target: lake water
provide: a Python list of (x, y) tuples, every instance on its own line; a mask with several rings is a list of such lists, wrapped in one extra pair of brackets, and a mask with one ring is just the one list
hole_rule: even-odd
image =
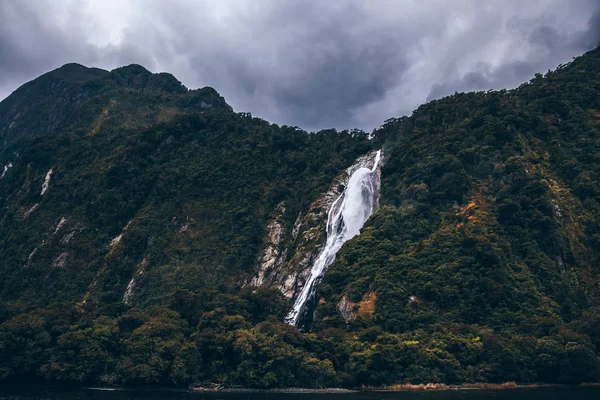
[(319, 394), (310, 393), (302, 394), (276, 393), (196, 393), (183, 390), (153, 389), (110, 390), (71, 388), (17, 387), (8, 387), (0, 386), (0, 400), (309, 400), (441, 400), (551, 400), (600, 400), (600, 387), (561, 387), (503, 390), (474, 390), (452, 391), (379, 393)]

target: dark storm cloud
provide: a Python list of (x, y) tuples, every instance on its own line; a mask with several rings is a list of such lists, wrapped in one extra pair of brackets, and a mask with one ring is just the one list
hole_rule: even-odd
[[(20, 80), (24, 77), (41, 72), (49, 65), (54, 65), (62, 55), (55, 49), (60, 48), (60, 44), (68, 41), (61, 30), (56, 29), (46, 22), (37, 14), (33, 4), (26, 2), (17, 2), (5, 1), (0, 3), (0, 84), (4, 85)], [(64, 50), (68, 50), (72, 46), (65, 46)], [(73, 49), (73, 54), (77, 53), (77, 49)]]
[[(591, 49), (600, 44), (600, 3), (595, 4), (589, 3), (591, 10), (597, 9), (583, 26), (583, 30), (577, 29), (570, 34), (558, 30), (554, 27), (545, 24), (548, 16), (529, 19), (516, 17), (507, 21), (506, 29), (509, 33), (523, 42), (529, 44), (525, 59), (526, 61), (519, 61), (503, 64), (493, 67), (487, 63), (473, 66), (474, 70), (444, 82), (434, 84), (426, 100), (436, 99), (455, 92), (474, 91), (515, 87), (519, 84), (530, 79), (536, 72), (544, 73), (549, 69), (555, 68), (558, 64), (570, 61), (570, 58)], [(457, 71), (453, 71), (455, 76), (460, 75)]]
[[(160, 45), (161, 53), (173, 57), (183, 56), (189, 63), (189, 74), (198, 82), (213, 86), (222, 93), (236, 109), (248, 110), (277, 122), (311, 128), (356, 126), (352, 111), (366, 104), (381, 100), (389, 89), (394, 87), (406, 66), (403, 53), (396, 50), (400, 40), (384, 30), (364, 32), (364, 11), (349, 2), (343, 9), (321, 6), (322, 2), (263, 2), (258, 17), (243, 21), (242, 27), (232, 23), (228, 41), (215, 35), (214, 27), (192, 22), (193, 16), (185, 14), (184, 7), (171, 6), (161, 14), (167, 26), (173, 26), (176, 22), (191, 27), (186, 30), (174, 31), (170, 44)], [(195, 51), (191, 51), (185, 44), (196, 43)]]
[(591, 48), (600, 45), (600, 4), (597, 10), (592, 16), (588, 22), (588, 29), (581, 35), (580, 46), (586, 48)]
[(536, 71), (529, 63), (523, 62), (516, 62), (495, 68), (491, 68), (488, 64), (477, 66), (477, 70), (468, 72), (463, 76), (458, 79), (438, 84), (434, 84), (431, 91), (427, 97), (427, 101), (437, 99), (456, 92), (479, 91), (485, 91), (491, 89), (495, 89), (514, 86), (514, 85), (528, 80)]
[(126, 44), (116, 47), (99, 47), (84, 41), (86, 17), (75, 8), (69, 10), (64, 27), (58, 25), (56, 19), (57, 15), (47, 12), (42, 1), (20, 0), (0, 0), (0, 98), (4, 98), (13, 90), (30, 79), (70, 62), (76, 62), (91, 66), (115, 66), (131, 63), (140, 63), (153, 67), (151, 59), (140, 52), (135, 45)]
[(460, 91), (497, 89), (516, 86), (532, 77), (535, 72), (544, 72), (592, 48), (600, 42), (600, 3), (595, 0), (532, 0), (525, 2), (513, 0), (397, 1), (290, 1), (274, 0), (248, 1), (132, 0), (128, 2), (100, 0), (83, 3), (71, 0), (0, 0), (0, 98), (35, 76), (69, 62), (110, 69), (130, 63), (140, 63), (150, 70), (171, 72), (189, 87), (213, 86), (237, 111), (248, 111), (274, 122), (312, 129), (330, 127), (372, 129), (389, 117), (408, 114), (423, 101)]
[(269, 49), (266, 53), (272, 61), (265, 64), (235, 63), (231, 66), (231, 76), (240, 81), (235, 87), (246, 91), (245, 95), (249, 97), (261, 96), (266, 101), (276, 105), (281, 121), (310, 127), (329, 126), (353, 126), (352, 112), (363, 105), (382, 100), (387, 91), (396, 85), (407, 64), (402, 53), (394, 49), (398, 42), (384, 32), (372, 32), (367, 39), (351, 29), (352, 25), (359, 24), (363, 16), (358, 9), (349, 7), (343, 15), (320, 14), (317, 6), (296, 10), (292, 13), (285, 9), (277, 9), (263, 23), (283, 33), (289, 25), (299, 34), (292, 44)]

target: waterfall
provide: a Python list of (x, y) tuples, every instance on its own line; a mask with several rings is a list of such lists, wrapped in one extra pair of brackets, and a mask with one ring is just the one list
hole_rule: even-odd
[(291, 325), (298, 325), (301, 314), (305, 311), (308, 301), (315, 295), (316, 287), (322, 278), (328, 267), (335, 259), (336, 253), (344, 243), (360, 233), (360, 230), (371, 214), (375, 205), (377, 194), (377, 169), (381, 156), (381, 149), (376, 155), (373, 167), (371, 169), (363, 167), (358, 169), (352, 174), (344, 191), (332, 204), (328, 212), (328, 218), (326, 228), (327, 235), (326, 242), (310, 271), (310, 275), (300, 293), (297, 297), (292, 309), (285, 318), (285, 322)]

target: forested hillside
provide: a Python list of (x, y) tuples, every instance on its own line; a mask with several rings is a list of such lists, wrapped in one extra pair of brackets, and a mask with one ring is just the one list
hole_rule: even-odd
[[(235, 113), (213, 89), (188, 90), (169, 74), (152, 74), (138, 65), (106, 71), (70, 64), (27, 83), (0, 104), (0, 381), (81, 382), (186, 385), (204, 383), (257, 387), (363, 385), (434, 382), (580, 383), (600, 380), (600, 49), (512, 90), (458, 94), (420, 106), (410, 117), (391, 118), (369, 138), (364, 132), (328, 130), (310, 134), (296, 127), (274, 125), (245, 113)], [(317, 290), (314, 322), (305, 333), (282, 322), (292, 302), (276, 288), (249, 286), (275, 220), (283, 233), (280, 250), (293, 265), (292, 248), (315, 227), (300, 226), (301, 214), (325, 215), (314, 203), (357, 158), (379, 147), (384, 149), (379, 206), (359, 235), (344, 245)]]

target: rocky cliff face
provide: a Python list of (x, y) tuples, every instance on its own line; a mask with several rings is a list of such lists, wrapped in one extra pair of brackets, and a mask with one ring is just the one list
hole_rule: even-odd
[(280, 281), (281, 277), (277, 274), (281, 271), (285, 261), (286, 249), (282, 248), (285, 231), (283, 219), (286, 211), (285, 202), (280, 202), (273, 212), (273, 218), (267, 227), (267, 233), (264, 242), (264, 247), (258, 259), (260, 265), (257, 276), (252, 279), (249, 285), (255, 287), (272, 287), (274, 283)]
[[(60, 68), (22, 86), (0, 104), (0, 277), (0, 301), (21, 301), (28, 306), (63, 302), (91, 309), (106, 303), (140, 307), (168, 303), (175, 291), (222, 293), (241, 286), (259, 257), (267, 263), (264, 270), (280, 270), (279, 265), (288, 261), (290, 254), (282, 251), (292, 238), (291, 228), (300, 206), (312, 200), (310, 193), (322, 192), (336, 173), (372, 147), (366, 137), (329, 131), (310, 134), (302, 130), (276, 126), (246, 113), (235, 113), (218, 93), (210, 88), (188, 90), (169, 74), (154, 74), (136, 65), (104, 71), (71, 64)], [(267, 213), (273, 216), (267, 247), (262, 237)], [(267, 272), (255, 284), (269, 284), (270, 276)]]
[[(326, 228), (328, 212), (332, 204), (343, 192), (351, 175), (359, 168), (372, 168), (378, 151), (372, 151), (367, 154), (358, 158), (354, 163), (339, 174), (331, 183), (327, 191), (318, 196), (310, 205), (307, 211), (298, 215), (292, 228), (286, 230), (283, 221), (286, 210), (284, 203), (280, 203), (272, 213), (273, 217), (267, 228), (262, 252), (258, 259), (256, 276), (250, 281), (249, 286), (279, 289), (284, 296), (290, 299), (294, 299), (302, 289), (310, 273), (310, 269), (326, 239)], [(381, 162), (376, 170), (380, 182)], [(284, 242), (291, 243), (288, 247), (284, 249)], [(381, 190), (377, 186), (377, 194)]]

